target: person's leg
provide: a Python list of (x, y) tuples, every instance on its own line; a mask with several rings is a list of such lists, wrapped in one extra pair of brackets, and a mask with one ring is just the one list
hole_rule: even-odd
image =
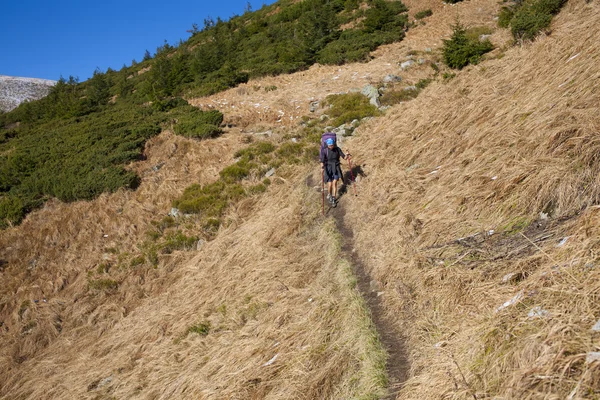
[(333, 194), (333, 185), (332, 181), (329, 181), (328, 184), (328, 193), (331, 197)]
[(337, 198), (337, 189), (338, 179), (334, 179), (333, 182), (333, 196), (336, 200)]

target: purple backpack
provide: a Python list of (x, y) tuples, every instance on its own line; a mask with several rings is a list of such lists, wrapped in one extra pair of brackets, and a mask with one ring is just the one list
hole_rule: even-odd
[(335, 133), (331, 132), (324, 132), (326, 133), (322, 134), (321, 141), (320, 156), (320, 160), (323, 160), (325, 149), (326, 151), (327, 147), (326, 141), (329, 139), (333, 139), (334, 143), (334, 146), (337, 146), (337, 137)]

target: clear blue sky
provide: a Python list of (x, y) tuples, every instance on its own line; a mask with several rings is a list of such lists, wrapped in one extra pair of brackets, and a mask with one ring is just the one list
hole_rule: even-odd
[(61, 75), (66, 78), (71, 75), (83, 81), (91, 77), (96, 67), (105, 72), (109, 67), (118, 71), (124, 64), (131, 65), (132, 60), (141, 61), (146, 49), (153, 55), (157, 47), (163, 45), (165, 40), (171, 45), (178, 44), (180, 39), (185, 40), (191, 35), (187, 32), (195, 22), (202, 29), (204, 19), (209, 16), (226, 20), (235, 14), (243, 14), (248, 2), (255, 11), (265, 5), (273, 4), (276, 0), (188, 0), (148, 0), (142, 1), (114, 0), (90, 1), (60, 0), (6, 0), (0, 8), (0, 75), (4, 75), (57, 80)]

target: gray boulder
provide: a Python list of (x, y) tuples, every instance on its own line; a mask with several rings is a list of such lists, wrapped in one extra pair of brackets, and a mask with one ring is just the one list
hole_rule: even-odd
[(361, 94), (362, 94), (369, 98), (371, 104), (377, 107), (380, 107), (379, 98), (380, 95), (378, 90), (375, 86), (371, 85), (367, 85), (362, 89)]
[(387, 84), (397, 82), (401, 82), (402, 80), (401, 76), (390, 74), (388, 75), (386, 75), (383, 79), (383, 83)]
[(411, 66), (415, 64), (416, 63), (412, 60), (408, 60), (408, 61), (403, 62), (400, 64), (400, 68), (403, 70), (410, 68)]
[(320, 105), (320, 102), (318, 101), (313, 101), (310, 103), (309, 110), (312, 113), (316, 112)]

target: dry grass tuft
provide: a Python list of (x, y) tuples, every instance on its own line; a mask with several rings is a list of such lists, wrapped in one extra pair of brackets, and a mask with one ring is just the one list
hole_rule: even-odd
[[(373, 276), (385, 286), (387, 307), (391, 315), (401, 313), (412, 353), (413, 377), (398, 397), (403, 398), (582, 398), (599, 394), (598, 363), (586, 363), (586, 353), (600, 349), (591, 329), (600, 314), (597, 257), (598, 247), (594, 235), (600, 190), (597, 134), (600, 124), (596, 106), (600, 101), (597, 41), (600, 13), (597, 5), (573, 0), (554, 22), (552, 35), (527, 46), (508, 49), (503, 58), (471, 67), (447, 84), (433, 83), (414, 101), (396, 106), (366, 130), (361, 127), (352, 143), (355, 159), (364, 162), (359, 198), (351, 206), (358, 250), (375, 256), (367, 263)], [(502, 282), (509, 272), (518, 278)], [(540, 213), (548, 214), (550, 223), (540, 219)], [(515, 304), (500, 307), (515, 297)]]

